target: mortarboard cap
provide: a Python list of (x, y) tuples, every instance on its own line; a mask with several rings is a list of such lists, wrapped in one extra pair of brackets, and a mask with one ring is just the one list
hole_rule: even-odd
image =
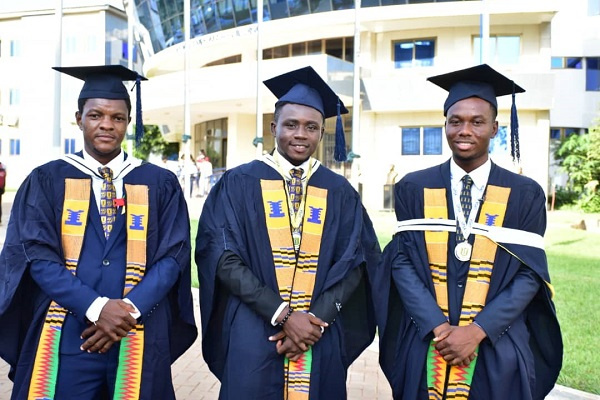
[(320, 112), (324, 118), (337, 116), (336, 127), (336, 141), (334, 154), (334, 158), (338, 161), (346, 161), (346, 151), (345, 140), (341, 118), (341, 114), (346, 114), (348, 111), (339, 97), (319, 75), (312, 67), (308, 66), (269, 79), (263, 82), (271, 92), (278, 98), (275, 107), (287, 103), (299, 104), (313, 108)]
[(452, 105), (461, 100), (473, 97), (478, 97), (490, 103), (497, 109), (497, 101), (495, 97), (512, 94), (511, 119), (511, 154), (513, 158), (518, 160), (520, 156), (518, 136), (518, 123), (517, 112), (515, 102), (515, 94), (525, 92), (525, 90), (510, 79), (496, 71), (487, 64), (481, 64), (473, 67), (427, 78), (427, 80), (448, 91), (448, 96), (444, 104), (444, 116), (446, 116), (449, 109)]
[(74, 77), (83, 80), (84, 84), (79, 95), (79, 100), (94, 98), (130, 100), (129, 92), (122, 81), (136, 81), (136, 142), (138, 145), (143, 133), (143, 125), (141, 112), (141, 93), (140, 80), (148, 80), (138, 73), (120, 65), (100, 65), (98, 66), (62, 67), (52, 67), (57, 71)]

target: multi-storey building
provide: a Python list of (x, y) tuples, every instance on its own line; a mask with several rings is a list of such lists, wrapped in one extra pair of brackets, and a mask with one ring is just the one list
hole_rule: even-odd
[[(0, 1), (0, 161), (7, 166), (8, 172), (7, 184), (9, 188), (17, 188), (29, 172), (38, 165), (67, 153), (72, 153), (83, 148), (82, 135), (75, 122), (78, 95), (83, 82), (56, 72), (51, 68), (61, 62), (63, 66), (109, 64), (128, 64), (127, 27), (127, 17), (120, 0), (63, 0), (62, 14), (57, 9), (58, 1), (49, 0), (29, 0), (25, 1)], [(141, 68), (135, 52), (135, 67)]]
[[(391, 205), (386, 193), (391, 176), (441, 163), (451, 156), (445, 142), (442, 108), (446, 93), (425, 79), (430, 76), (486, 62), (528, 90), (517, 96), (522, 164), (515, 166), (509, 156), (510, 95), (499, 99), (499, 134), (493, 144), (492, 157), (497, 163), (531, 176), (547, 189), (553, 183), (563, 183), (551, 163), (551, 143), (572, 132), (585, 133), (600, 111), (600, 0), (485, 0), (481, 1), (363, 0), (358, 10), (352, 0), (265, 0), (262, 19), (259, 23), (254, 0), (190, 0), (190, 40), (185, 42), (184, 0), (134, 0), (134, 12), (136, 48), (143, 59), (143, 72), (150, 80), (143, 84), (144, 123), (158, 125), (168, 140), (179, 143), (194, 156), (201, 148), (207, 151), (216, 168), (230, 168), (257, 157), (257, 144), (267, 152), (274, 147), (269, 130), (275, 99), (260, 81), (292, 69), (311, 64), (338, 93), (351, 112), (343, 117), (349, 151), (360, 157), (339, 165), (332, 158), (334, 121), (328, 121), (318, 156), (322, 162), (346, 175), (360, 190), (368, 209), (381, 209)], [(22, 130), (26, 115), (21, 110), (18, 129), (22, 136), (21, 153), (30, 152), (23, 138), (29, 134), (35, 148), (50, 131), (52, 96), (52, 44), (38, 46), (47, 56), (31, 58), (31, 63), (15, 63), (11, 42), (17, 38), (51, 42), (51, 37), (40, 32), (37, 21), (27, 24), (27, 16), (8, 21), (0, 6), (0, 104), (1, 114), (11, 107), (10, 86), (18, 81), (30, 86), (32, 75), (44, 75), (46, 89), (32, 88), (30, 96), (20, 95), (20, 110), (27, 108), (37, 129)], [(78, 34), (74, 40), (83, 40), (90, 29), (106, 38), (93, 40), (96, 47), (89, 55), (88, 64), (125, 62), (123, 50), (110, 61), (102, 43), (112, 49), (112, 34), (126, 47), (124, 4), (98, 10), (94, 24), (89, 14), (65, 12), (64, 32), (69, 23)], [(5, 117), (0, 132), (2, 157), (12, 164), (12, 146), (7, 141), (11, 118)], [(72, 130), (63, 117), (63, 138), (69, 138)], [(63, 55), (63, 65), (82, 64), (86, 59), (68, 60)], [(33, 99), (44, 94), (46, 105), (40, 118), (40, 102)], [(77, 95), (63, 79), (63, 93)], [(108, 18), (120, 21), (114, 29), (108, 29)], [(68, 34), (63, 33), (63, 53), (67, 51)], [(52, 26), (52, 10), (48, 10), (45, 23)], [(32, 167), (39, 159), (27, 158)], [(67, 103), (74, 111), (74, 98)]]

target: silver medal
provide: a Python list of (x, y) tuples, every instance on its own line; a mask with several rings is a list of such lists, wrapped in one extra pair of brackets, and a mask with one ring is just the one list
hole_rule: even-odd
[(454, 253), (455, 253), (455, 257), (459, 260), (465, 262), (465, 261), (469, 261), (471, 257), (472, 247), (470, 243), (466, 241), (459, 243), (456, 245)]

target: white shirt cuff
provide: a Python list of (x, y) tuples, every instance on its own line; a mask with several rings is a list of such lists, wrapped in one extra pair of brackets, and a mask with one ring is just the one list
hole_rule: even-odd
[(130, 312), (130, 315), (136, 320), (141, 317), (141, 313), (140, 312), (133, 302), (129, 299), (128, 298), (124, 298), (123, 301), (131, 305), (135, 310), (134, 312)]
[(101, 312), (103, 308), (110, 299), (106, 297), (97, 297), (92, 303), (87, 310), (85, 315), (90, 322), (95, 323), (98, 321)]
[(277, 309), (274, 314), (271, 320), (272, 327), (273, 326), (277, 326), (277, 318), (283, 310), (288, 304), (287, 302), (283, 302)]

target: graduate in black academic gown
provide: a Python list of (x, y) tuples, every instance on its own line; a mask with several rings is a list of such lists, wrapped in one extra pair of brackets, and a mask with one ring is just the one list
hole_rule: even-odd
[[(496, 96), (525, 91), (486, 65), (482, 65), (429, 79), (450, 92), (444, 106), (447, 139), (453, 154), (452, 159), (438, 166), (408, 174), (395, 187), (395, 210), (399, 225), (398, 232), (386, 247), (381, 275), (377, 279), (377, 304), (381, 346), (380, 363), (393, 389), (394, 399), (416, 400), (447, 397), (483, 400), (518, 400), (543, 399), (556, 382), (562, 361), (562, 341), (552, 299), (552, 292), (542, 237), (546, 227), (545, 197), (542, 188), (532, 179), (508, 171), (492, 163), (488, 155), (489, 142), (498, 131)], [(478, 281), (486, 281), (475, 271), (479, 265), (475, 260), (482, 248), (474, 240), (497, 247), (491, 258), (491, 278), (487, 278), (485, 301), (481, 308), (466, 305)], [(461, 205), (461, 179), (466, 173), (471, 177), (471, 190), (467, 190), (474, 218), (470, 222)], [(443, 368), (438, 391), (428, 378), (437, 369), (428, 352), (434, 347)], [(493, 201), (491, 192), (510, 194), (504, 200), (505, 211), (484, 214)], [(431, 193), (442, 193), (434, 213), (448, 214), (424, 220)], [(451, 374), (459, 366), (466, 369), (474, 364), (472, 379), (463, 380)], [(499, 214), (504, 214), (500, 226), (488, 227)], [(434, 244), (435, 236), (447, 233), (446, 239)], [(435, 245), (442, 254), (433, 262)], [(512, 142), (519, 146), (515, 132)], [(511, 126), (516, 124), (515, 109)]]
[[(115, 397), (115, 384), (122, 372), (117, 373), (122, 339), (137, 325), (144, 334), (143, 350), (135, 357), (143, 357), (140, 381), (133, 383), (135, 395), (118, 398), (175, 399), (170, 366), (195, 340), (197, 331), (194, 321), (190, 284), (190, 232), (187, 208), (177, 177), (166, 169), (140, 161), (124, 153), (120, 148), (130, 117), (129, 93), (121, 81), (139, 78), (138, 74), (120, 66), (59, 68), (59, 70), (85, 80), (76, 117), (84, 136), (84, 151), (36, 167), (20, 187), (14, 202), (0, 264), (0, 354), (11, 366), (10, 377), (14, 382), (12, 399), (31, 398), (30, 389), (33, 374), (52, 372), (33, 367), (42, 328), (52, 299), (67, 311), (54, 355), (58, 363), (56, 375), (47, 386), (46, 398), (106, 399)], [(129, 258), (127, 237), (132, 228), (127, 225), (135, 225), (138, 231), (146, 230), (146, 251), (137, 252), (141, 267), (145, 263), (145, 275), (128, 293), (124, 294), (126, 263)], [(88, 217), (83, 221), (76, 217), (65, 223), (63, 211), (67, 181), (85, 183), (90, 190), (83, 193), (89, 208)], [(106, 203), (99, 194), (103, 181), (98, 169), (104, 166), (111, 167), (117, 200), (113, 204), (114, 222), (111, 229), (102, 223), (100, 203)], [(65, 225), (82, 225), (86, 227), (75, 273), (65, 268)], [(126, 185), (135, 185), (148, 195), (148, 220), (126, 223), (130, 191)]]
[[(346, 179), (328, 169), (311, 157), (322, 138), (325, 118), (347, 111), (341, 101), (312, 68), (306, 67), (264, 82), (279, 99), (271, 127), (277, 146), (273, 153), (228, 171), (212, 189), (204, 206), (199, 224), (195, 255), (200, 283), (204, 359), (221, 382), (220, 399), (282, 399), (286, 389), (290, 398), (346, 399), (346, 370), (351, 363), (373, 339), (375, 330), (367, 269), (377, 267), (380, 251), (374, 230), (357, 193)], [(314, 288), (299, 298), (287, 297), (276, 269), (289, 267), (294, 292), (304, 268), (312, 262), (314, 270)], [(292, 179), (290, 169), (302, 168), (302, 191), (298, 192), (286, 187)], [(287, 374), (289, 361), (308, 368), (305, 376), (295, 381), (293, 374)], [(311, 193), (318, 193), (325, 202), (313, 208)], [(294, 211), (292, 195), (299, 194), (300, 207), (300, 212)], [(276, 220), (281, 222), (279, 233), (274, 233), (269, 223)], [(289, 244), (289, 248), (278, 248), (279, 241)], [(311, 245), (314, 253), (307, 259), (307, 250)], [(322, 229), (322, 235), (315, 234), (317, 225)], [(298, 214), (304, 220), (298, 228)]]

